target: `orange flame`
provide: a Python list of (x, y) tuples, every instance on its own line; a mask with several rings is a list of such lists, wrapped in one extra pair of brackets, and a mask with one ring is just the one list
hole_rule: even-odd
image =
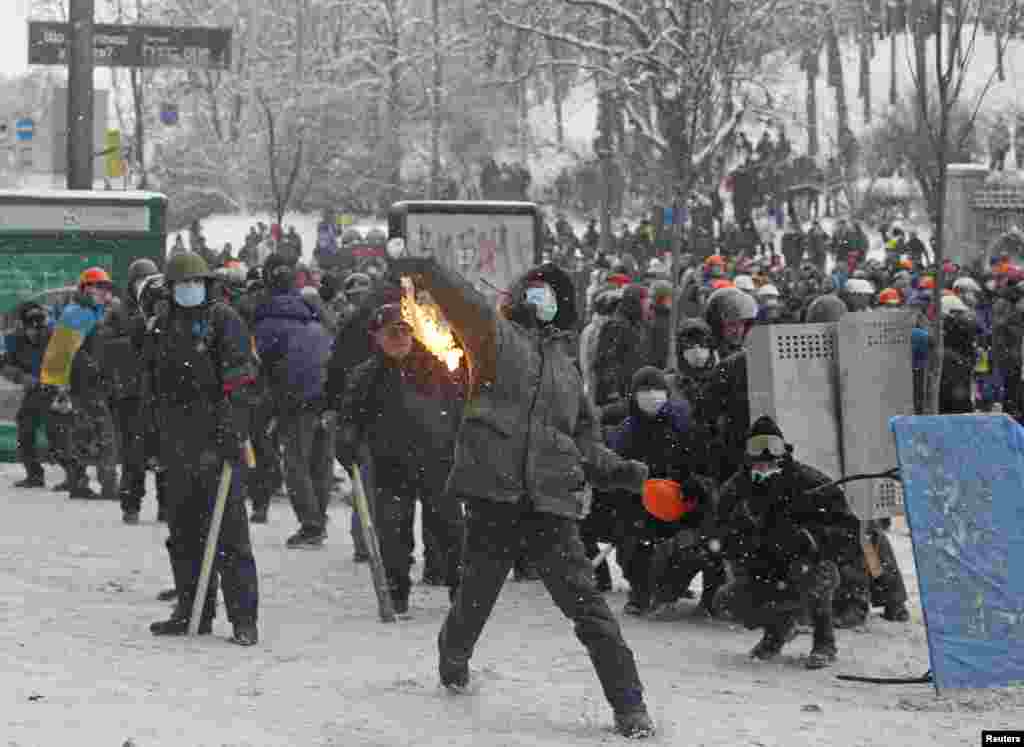
[(415, 296), (415, 289), (410, 278), (402, 277), (403, 294), (401, 301), (402, 318), (412, 327), (414, 337), (436, 357), (445, 363), (450, 371), (456, 371), (464, 353), (458, 346), (453, 335), (444, 319), (439, 308), (435, 306), (417, 303)]

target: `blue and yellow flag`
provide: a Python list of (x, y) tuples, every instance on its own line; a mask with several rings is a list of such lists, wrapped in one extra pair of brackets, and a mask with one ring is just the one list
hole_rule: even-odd
[(87, 338), (95, 329), (101, 317), (100, 309), (91, 308), (72, 303), (65, 309), (56, 325), (44, 355), (40, 378), (41, 384), (55, 386), (69, 386), (72, 364), (75, 356)]

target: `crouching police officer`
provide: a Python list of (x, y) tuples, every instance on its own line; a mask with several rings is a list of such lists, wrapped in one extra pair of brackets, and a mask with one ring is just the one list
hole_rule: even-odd
[(170, 619), (150, 625), (153, 635), (184, 635), (187, 631), (220, 475), (225, 462), (234, 467), (209, 588), (198, 632), (210, 634), (215, 613), (218, 575), (222, 580), (228, 617), (234, 627), (233, 642), (247, 646), (257, 643), (258, 580), (241, 490), (243, 446), (247, 437), (249, 414), (249, 389), (255, 382), (249, 333), (240, 317), (225, 302), (208, 297), (209, 268), (203, 258), (191, 253), (174, 256), (167, 265), (166, 278), (172, 294), (167, 310), (156, 318), (146, 344), (146, 359), (161, 437), (161, 460), (168, 469), (167, 513), (170, 534), (167, 545), (179, 599)]

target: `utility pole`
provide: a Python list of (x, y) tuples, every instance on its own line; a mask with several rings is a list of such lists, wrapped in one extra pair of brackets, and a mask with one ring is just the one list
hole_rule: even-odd
[(441, 141), (442, 119), (441, 106), (443, 79), (441, 40), (440, 0), (431, 0), (432, 36), (433, 53), (432, 58), (433, 75), (430, 96), (431, 124), (431, 150), (428, 192), (428, 199), (438, 199), (441, 180), (441, 157), (440, 153)]
[[(611, 172), (613, 153), (613, 127), (612, 96), (611, 92), (612, 80), (603, 80), (601, 84), (601, 90), (598, 96), (598, 129), (596, 154), (599, 160), (602, 186), (601, 193), (600, 235), (599, 249), (604, 255), (612, 251), (612, 183)], [(601, 40), (606, 49), (610, 46), (612, 35), (612, 21), (610, 13), (606, 9), (602, 23)], [(606, 66), (611, 66), (610, 54), (606, 54), (603, 61)]]
[(94, 89), (93, 28), (95, 13), (95, 0), (70, 0), (69, 17), (71, 33), (71, 48), (68, 71), (67, 144), (67, 189), (92, 190), (94, 177), (93, 131), (94, 119)]

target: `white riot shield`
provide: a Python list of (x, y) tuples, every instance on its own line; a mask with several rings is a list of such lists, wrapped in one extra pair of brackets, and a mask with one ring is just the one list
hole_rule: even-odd
[[(889, 424), (891, 416), (914, 414), (913, 383), (911, 363), (911, 335), (914, 312), (875, 311), (845, 314), (839, 322), (837, 331), (843, 453), (846, 476), (882, 472), (898, 466), (895, 439)], [(843, 486), (851, 508), (863, 522), (903, 514), (902, 486), (898, 480), (874, 479), (849, 483)]]
[(839, 479), (843, 473), (838, 395), (838, 376), (835, 323), (790, 325), (764, 325), (753, 328), (748, 341), (748, 383), (751, 423), (764, 414), (772, 417), (783, 432), (786, 441), (794, 446), (794, 458), (821, 471), (833, 479)]

